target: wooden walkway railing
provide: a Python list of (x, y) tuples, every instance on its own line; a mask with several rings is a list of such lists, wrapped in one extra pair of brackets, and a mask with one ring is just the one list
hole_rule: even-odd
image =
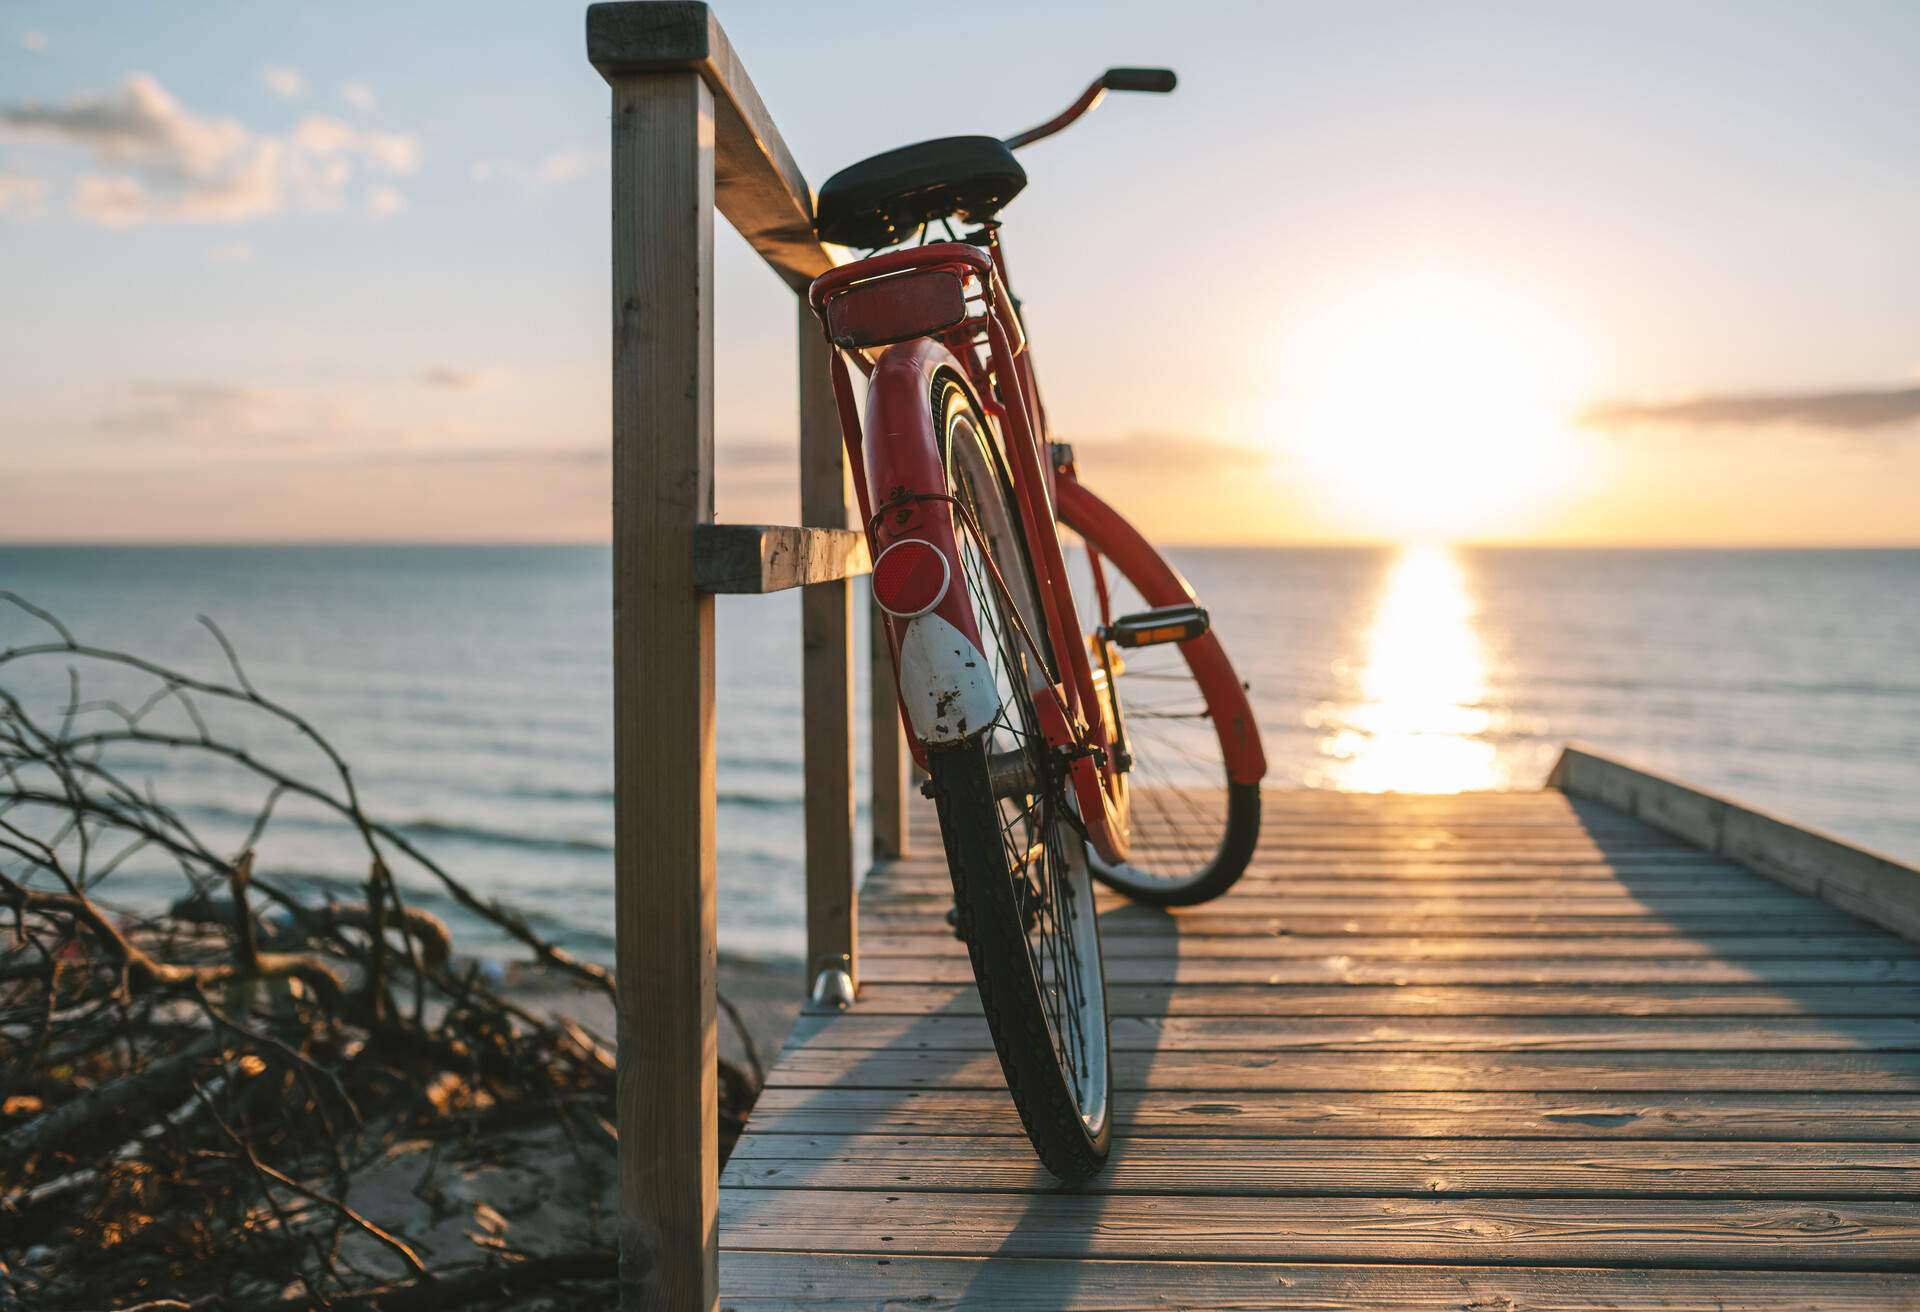
[[(1920, 953), (1842, 912), (1913, 938), (1920, 930), (1920, 873), (1694, 790), (1570, 749), (1546, 793), (1427, 801), (1272, 794), (1260, 863), (1225, 904), (1170, 916), (1104, 902), (1117, 1057), (1116, 1162), (1086, 1191), (1062, 1194), (1037, 1173), (1007, 1100), (961, 954), (946, 930), (940, 861), (908, 858), (904, 758), (884, 641), (873, 645), (873, 985), (845, 1018), (819, 1007), (798, 1029), (728, 1170), (730, 1306), (921, 1304), (1041, 1309), (1163, 1306), (1920, 1307), (1920, 1179)], [(714, 524), (713, 215), (716, 207), (796, 293), (836, 260), (811, 234), (812, 196), (724, 34), (705, 4), (639, 0), (587, 10), (588, 57), (612, 87), (615, 762), (622, 1308), (714, 1309), (719, 1295), (715, 989), (714, 595), (802, 587), (808, 976), (823, 1000), (847, 999), (858, 982), (851, 579), (868, 565), (853, 525), (822, 337), (798, 305), (800, 527)]]
[[(802, 588), (808, 980), (826, 995), (849, 997), (858, 980), (854, 773), (854, 666), (851, 577), (868, 570), (865, 539), (849, 522), (845, 463), (828, 376), (826, 345), (803, 300), (806, 284), (836, 260), (812, 235), (812, 194), (713, 14), (701, 3), (634, 2), (591, 5), (586, 16), (588, 58), (611, 85), (616, 921), (620, 987), (621, 1275), (624, 1308), (711, 1308), (716, 1300), (716, 1183), (714, 595)], [(713, 214), (717, 208), (795, 293), (800, 386), (797, 455), (802, 527), (714, 524)], [(873, 679), (872, 814), (876, 854), (906, 851), (904, 757), (889, 674)]]

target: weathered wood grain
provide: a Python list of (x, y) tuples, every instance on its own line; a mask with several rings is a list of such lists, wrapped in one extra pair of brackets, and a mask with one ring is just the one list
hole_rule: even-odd
[(730, 1306), (744, 1312), (827, 1312), (831, 1309), (924, 1309), (928, 1312), (1625, 1312), (1909, 1312), (1920, 1307), (1920, 1276), (1826, 1272), (1810, 1275), (1778, 1271), (1512, 1268), (1434, 1265), (1336, 1265), (926, 1257), (794, 1254), (744, 1250), (723, 1255), (722, 1275)]
[[(1756, 985), (1460, 986), (1286, 986), (1194, 985), (1171, 991), (1160, 985), (1109, 985), (1109, 1013), (1114, 1016), (1214, 1016), (1221, 1017), (1300, 1016), (1588, 1016), (1621, 1017), (1647, 1016), (1792, 1017), (1920, 1016), (1920, 987), (1907, 985), (1771, 986)], [(871, 984), (863, 990), (859, 1015), (979, 1015), (978, 997), (971, 983), (946, 985)]]
[(695, 531), (690, 576), (694, 587), (706, 593), (756, 595), (842, 580), (871, 571), (865, 536), (851, 529), (733, 524), (702, 524)]
[(1565, 749), (1549, 780), (1553, 787), (1606, 804), (1705, 849), (1737, 861), (1756, 873), (1841, 908), (1911, 939), (1920, 939), (1920, 870), (1886, 856), (1576, 745)]
[[(1314, 1052), (1242, 1053), (1164, 1050), (1116, 1052), (1111, 1065), (1116, 1090), (1252, 1091), (1265, 1090), (1435, 1091), (1920, 1092), (1920, 1054), (1690, 1052), (1668, 1053), (1577, 1052), (1437, 1054), (1426, 1053)], [(991, 1052), (912, 1051), (855, 1051), (806, 1047), (789, 1050), (769, 1077), (769, 1087), (928, 1088), (994, 1089), (1005, 1084), (997, 1059)]]
[[(1597, 916), (1557, 916), (1548, 911), (1530, 916), (1433, 916), (1401, 917), (1377, 914), (1354, 916), (1299, 915), (1241, 916), (1222, 910), (1189, 909), (1170, 915), (1153, 908), (1119, 905), (1101, 913), (1102, 941), (1131, 938), (1270, 937), (1310, 937), (1330, 940), (1403, 937), (1550, 938), (1629, 937), (1753, 939), (1820, 936), (1854, 938), (1876, 934), (1875, 928), (1828, 907), (1808, 906), (1795, 916), (1649, 912), (1639, 915)], [(890, 916), (884, 899), (874, 909), (883, 933), (925, 933), (925, 921), (906, 916)], [(1889, 935), (1885, 940), (1897, 948), (1906, 941)]]
[[(846, 578), (815, 580), (801, 592), (801, 625), (807, 981), (826, 969), (842, 968), (858, 982), (858, 876), (855, 840), (853, 593)], [(847, 460), (828, 368), (831, 350), (805, 300), (796, 304), (798, 372), (799, 479), (801, 519), (810, 529), (849, 530)], [(868, 553), (864, 532), (852, 531), (862, 562)]]
[[(1904, 941), (1603, 808), (1555, 794), (1417, 800), (1280, 795), (1268, 812), (1264, 854), (1226, 899), (1171, 915), (1101, 895), (1114, 1055), (1116, 1152), (1105, 1174), (1064, 1193), (1034, 1163), (1004, 1084), (961, 946), (941, 922), (951, 899), (935, 833), (912, 811), (925, 857), (882, 865), (866, 884), (863, 997), (851, 1014), (802, 1018), (726, 1174), (728, 1241), (801, 1285), (749, 1273), (739, 1289), (766, 1291), (766, 1306), (867, 1306), (897, 1294), (915, 1306), (1284, 1307), (1265, 1262), (1282, 1261), (1299, 1307), (1465, 1307), (1482, 1291), (1495, 1307), (1891, 1307), (1920, 1299), (1889, 1277), (1845, 1273), (1920, 1267), (1920, 956)], [(1426, 1279), (1462, 1261), (1473, 1276)]]
[[(1767, 936), (1668, 936), (1448, 937), (1299, 935), (1251, 936), (1114, 935), (1103, 939), (1103, 956), (1108, 962), (1123, 958), (1147, 958), (1167, 961), (1224, 958), (1271, 960), (1279, 958), (1344, 956), (1405, 960), (1440, 960), (1554, 957), (1571, 958), (1844, 957), (1905, 957), (1913, 954), (1904, 941), (1881, 935), (1796, 936), (1785, 933)], [(951, 933), (927, 934), (886, 933), (867, 937), (865, 950), (877, 957), (964, 956), (964, 947)]]
[(1356, 1198), (1144, 1197), (1124, 1195), (839, 1192), (834, 1195), (833, 1225), (824, 1226), (810, 1195), (792, 1190), (733, 1188), (723, 1196), (722, 1223), (740, 1246), (788, 1251), (1071, 1258), (1165, 1258), (1177, 1260), (1347, 1262), (1472, 1262), (1486, 1264), (1806, 1269), (1904, 1267), (1920, 1252), (1920, 1204), (1895, 1201), (1747, 1201), (1535, 1199), (1439, 1200)]
[(678, 0), (642, 0), (631, 2), (591, 4), (585, 13), (588, 59), (610, 82), (691, 71), (703, 81), (715, 110), (707, 141), (716, 151), (715, 200), (726, 218), (782, 279), (798, 291), (836, 262), (813, 234), (813, 195), (759, 95), (709, 5)]
[(615, 924), (618, 958), (621, 1275), (623, 1305), (630, 1308), (708, 1307), (717, 1290), (717, 1194), (714, 699), (713, 600), (691, 587), (694, 532), (713, 516), (713, 97), (705, 81), (691, 72), (612, 81), (613, 658), (615, 807)]
[[(1420, 1139), (1439, 1137), (1501, 1139), (1578, 1137), (1595, 1142), (1622, 1140), (1874, 1141), (1920, 1142), (1920, 1096), (1892, 1094), (1784, 1093), (1688, 1093), (1272, 1091), (1194, 1093), (1147, 1091), (1123, 1096), (1115, 1105), (1115, 1134), (1121, 1138), (1152, 1136), (1290, 1139), (1321, 1136)], [(753, 1134), (894, 1134), (904, 1136), (1007, 1136), (1023, 1142), (1020, 1122), (1004, 1089), (911, 1090), (770, 1088), (761, 1095), (751, 1126)]]
[[(1309, 897), (1244, 895), (1214, 908), (1216, 914), (1229, 913), (1247, 917), (1310, 916), (1355, 917), (1391, 913), (1407, 917), (1452, 916), (1518, 917), (1549, 911), (1556, 917), (1593, 916), (1625, 917), (1641, 910), (1654, 914), (1711, 915), (1727, 906), (1727, 900), (1708, 893), (1648, 894), (1644, 895), (1572, 896), (1557, 899), (1545, 908), (1538, 898), (1484, 897), (1413, 898), (1401, 896)], [(938, 923), (952, 904), (951, 896), (908, 894), (887, 899), (877, 912), (888, 918), (919, 917), (922, 924)], [(1739, 897), (1738, 906), (1749, 915), (1767, 914), (1786, 920), (1805, 908), (1805, 899), (1783, 892)], [(1120, 896), (1101, 891), (1097, 902), (1102, 912), (1130, 905)]]
[[(1161, 984), (1173, 989), (1196, 984), (1264, 984), (1272, 986), (1345, 983), (1360, 985), (1744, 984), (1753, 985), (1920, 983), (1920, 961), (1910, 957), (1730, 957), (1651, 959), (1533, 957), (1488, 959), (1399, 960), (1335, 956), (1325, 957), (1230, 958), (1161, 960), (1119, 956), (1106, 962), (1106, 979), (1113, 984)], [(973, 979), (969, 963), (962, 957), (917, 958), (872, 958), (865, 977), (875, 982), (959, 984)]]
[[(1541, 1017), (1537, 1018), (1323, 1018), (1114, 1016), (1109, 1027), (1115, 1051), (1245, 1052), (1310, 1051), (1482, 1052), (1597, 1051), (1920, 1052), (1920, 1019), (1913, 1016), (1799, 1019)], [(789, 1042), (815, 1049), (990, 1052), (993, 1040), (982, 1016), (876, 1016), (861, 1009), (855, 1014), (800, 1017)]]
[[(1694, 1142), (1435, 1139), (1416, 1144), (1377, 1138), (1265, 1140), (1142, 1137), (1119, 1141), (1105, 1170), (1076, 1191), (1087, 1194), (1406, 1197), (1789, 1198), (1913, 1200), (1920, 1197), (1920, 1145), (1873, 1143)], [(1059, 1192), (1059, 1183), (1034, 1161), (1007, 1152), (1005, 1141), (957, 1136), (903, 1139), (897, 1135), (750, 1135), (733, 1153), (722, 1176), (723, 1187), (939, 1192)]]

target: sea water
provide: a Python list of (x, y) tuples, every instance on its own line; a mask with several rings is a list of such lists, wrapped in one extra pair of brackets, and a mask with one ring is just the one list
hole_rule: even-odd
[[(1909, 860), (1920, 861), (1920, 551), (1486, 550), (1424, 548), (1191, 550), (1169, 553), (1200, 594), (1253, 696), (1275, 786), (1411, 791), (1539, 787), (1563, 743), (1572, 738)], [(194, 616), (208, 614), (232, 640), (257, 688), (307, 718), (350, 762), (364, 805), (477, 891), (515, 904), (556, 941), (593, 956), (611, 956), (612, 811), (610, 557), (604, 547), (0, 547), (0, 586), (56, 613), (82, 642), (118, 647), (208, 678), (229, 678), (226, 657)], [(767, 956), (797, 956), (803, 941), (798, 599), (786, 594), (717, 602), (719, 920), (723, 948)], [(219, 844), (240, 845), (265, 791), (187, 751), (141, 747), (120, 758), (187, 822)], [(257, 853), (260, 871), (341, 886), (365, 873), (366, 856), (336, 820), (297, 799), (283, 799)], [(325, 779), (327, 762), (309, 745), (201, 700), (205, 716), (302, 777)], [(57, 724), (72, 660), (54, 655), (0, 665), (0, 684)], [(182, 890), (180, 873), (149, 852), (112, 874), (101, 892), (131, 907), (161, 902)], [(485, 952), (505, 945), (403, 866), (410, 897), (451, 919), (464, 948)], [(139, 681), (82, 663), (83, 697), (140, 695)], [(25, 613), (0, 609), (0, 647), (40, 641), (51, 632)], [(192, 730), (184, 709), (166, 702), (148, 723), (172, 733)]]

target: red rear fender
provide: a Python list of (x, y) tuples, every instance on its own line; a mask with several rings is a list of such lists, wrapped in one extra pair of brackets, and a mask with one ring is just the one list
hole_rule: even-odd
[(930, 339), (917, 339), (883, 349), (869, 379), (863, 446), (869, 490), (875, 515), (871, 536), (875, 558), (902, 539), (920, 539), (941, 552), (948, 562), (950, 586), (932, 610), (911, 620), (888, 616), (886, 623), (914, 756), (925, 767), (924, 743), (953, 741), (987, 727), (1000, 709), (961, 569), (953, 510), (949, 501), (941, 419), (933, 413), (936, 380), (944, 370), (963, 381), (965, 370), (947, 349)]

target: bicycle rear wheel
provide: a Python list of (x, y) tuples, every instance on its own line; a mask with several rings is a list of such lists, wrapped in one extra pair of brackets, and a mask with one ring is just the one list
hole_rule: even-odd
[[(1111, 1134), (1108, 1020), (1095, 906), (1086, 844), (1065, 773), (1053, 768), (1033, 703), (1049, 686), (1047, 645), (1036, 586), (1005, 469), (967, 392), (954, 378), (939, 377), (930, 400), (945, 446), (949, 491), (979, 526), (984, 544), (958, 524), (960, 579), (968, 589), (1002, 709), (990, 726), (956, 745), (929, 751), (929, 763), (962, 937), (966, 941), (981, 1000), (1007, 1084), (1033, 1147), (1047, 1170), (1066, 1182), (1085, 1180), (1105, 1165)], [(996, 566), (1007, 592), (992, 577)]]

